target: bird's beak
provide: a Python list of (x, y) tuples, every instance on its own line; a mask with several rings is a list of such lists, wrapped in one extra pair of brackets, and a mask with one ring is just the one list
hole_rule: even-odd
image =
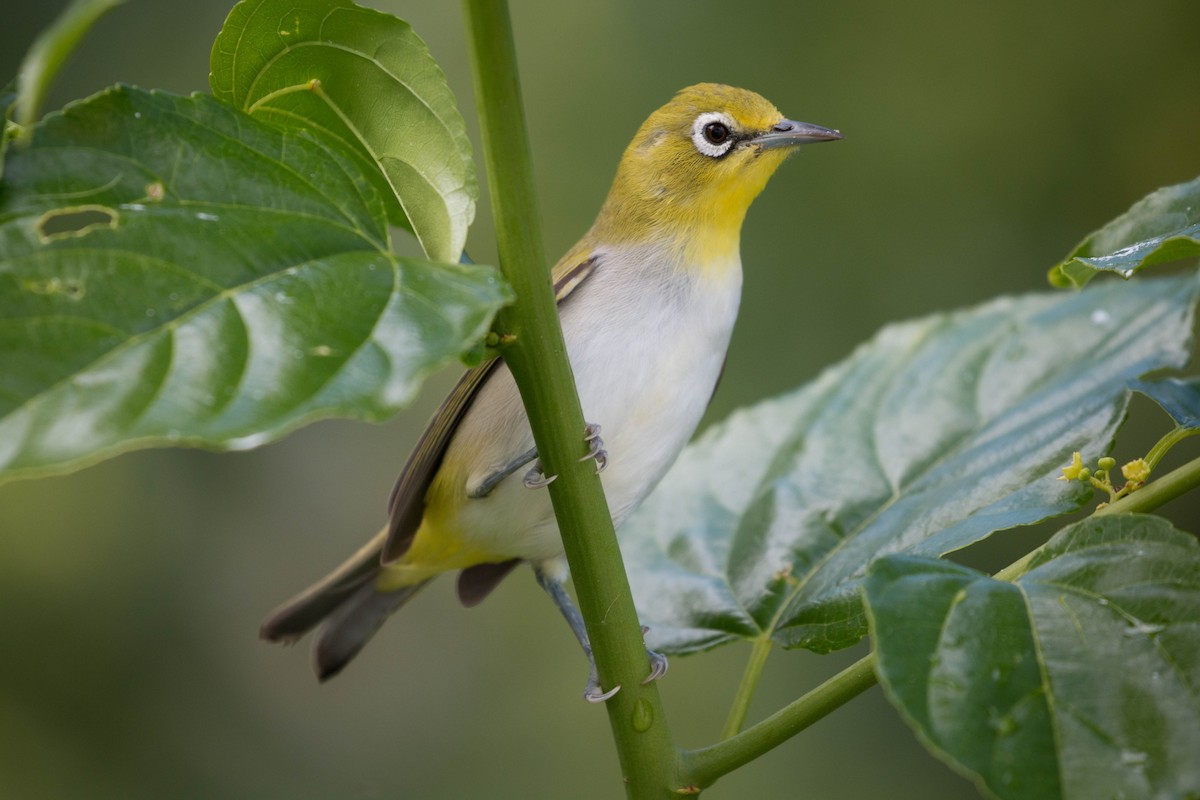
[(769, 131), (754, 137), (750, 141), (764, 150), (785, 147), (791, 147), (804, 144), (837, 140), (844, 138), (839, 131), (808, 123), (784, 119), (772, 126)]

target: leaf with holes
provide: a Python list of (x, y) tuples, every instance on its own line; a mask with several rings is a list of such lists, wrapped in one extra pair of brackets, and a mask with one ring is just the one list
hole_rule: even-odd
[(425, 375), (472, 347), (510, 294), (493, 269), (399, 259), (389, 252), (386, 220), (380, 196), (357, 164), (307, 134), (277, 130), (203, 96), (184, 97), (119, 87), (49, 116), (34, 129), (30, 145), (10, 153), (0, 192), (0, 477), (56, 472), (136, 447), (179, 443), (234, 450), (264, 443), (314, 419), (335, 416), (382, 420), (410, 399)]
[(478, 189), (465, 125), (444, 76), (424, 44), (408, 24), (392, 16), (340, 0), (244, 0), (232, 9), (212, 49), (210, 83), (215, 97), (273, 125), (315, 131), (367, 165), (388, 208), (391, 222), (411, 228), (431, 260), (458, 262), (473, 215)]
[(689, 652), (735, 640), (771, 637), (779, 643), (823, 652), (853, 645), (867, 632), (859, 591), (868, 563), (891, 552), (935, 557), (967, 546), (995, 532), (1070, 512), (1092, 497), (1090, 487), (1055, 480), (1075, 449), (1093, 460), (1106, 452), (1125, 413), (1131, 381), (1149, 370), (1182, 365), (1189, 353), (1193, 306), (1200, 282), (1190, 275), (1128, 284), (1111, 282), (1068, 295), (1056, 293), (1001, 299), (968, 311), (939, 315), (885, 328), (870, 342), (803, 389), (737, 413), (693, 444), (646, 503), (623, 524), (622, 542), (638, 607), (652, 646), (671, 652)]
[(1200, 544), (1156, 516), (1115, 515), (1084, 520), (1059, 532), (1012, 584), (948, 562), (913, 556), (890, 556), (875, 562), (865, 585), (880, 678), (890, 698), (933, 752), (1004, 800), (1183, 797), (1200, 796), (1200, 618)]
[(1100, 271), (1113, 272), (1127, 278), (1146, 266), (1169, 262), (1200, 255), (1200, 177), (1189, 182), (1159, 189), (1141, 200), (1122, 215), (1090, 235), (1062, 262), (1050, 270), (1049, 281), (1056, 286), (1083, 286)]

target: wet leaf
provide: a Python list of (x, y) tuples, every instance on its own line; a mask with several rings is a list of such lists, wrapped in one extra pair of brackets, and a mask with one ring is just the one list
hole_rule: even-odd
[(1141, 200), (1122, 215), (1086, 238), (1067, 259), (1050, 270), (1049, 279), (1055, 286), (1083, 286), (1100, 271), (1113, 272), (1127, 278), (1145, 267), (1200, 255), (1200, 177), (1189, 182), (1159, 189)]
[(865, 585), (880, 678), (890, 698), (934, 753), (1005, 800), (1194, 797), (1200, 789), (1200, 646), (1200, 548), (1195, 538), (1155, 516), (1113, 516), (1091, 518), (1060, 531), (1014, 584), (1000, 581), (964, 567), (924, 557), (890, 556), (876, 562)]

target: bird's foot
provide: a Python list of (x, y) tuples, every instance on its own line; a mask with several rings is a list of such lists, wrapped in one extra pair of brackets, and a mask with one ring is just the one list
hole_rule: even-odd
[(583, 694), (584, 699), (588, 702), (594, 704), (602, 703), (615, 695), (622, 688), (619, 684), (606, 692), (601, 689), (598, 673), (593, 659), (589, 675), (588, 681)]
[(608, 464), (608, 458), (603, 441), (600, 436), (601, 426), (593, 423), (587, 423), (585, 427), (585, 433), (584, 440), (589, 444), (589, 451), (578, 460), (582, 462), (590, 459), (596, 462), (597, 474), (603, 472)]
[[(581, 462), (591, 460), (596, 462), (597, 475), (604, 471), (608, 464), (608, 458), (603, 441), (600, 436), (601, 428), (598, 424), (589, 423), (585, 426), (584, 439), (589, 447), (588, 452), (578, 460)], [(557, 475), (546, 476), (539, 459), (526, 473), (523, 478), (523, 484), (530, 489), (536, 489), (546, 487), (556, 479)]]
[[(647, 646), (646, 651), (650, 666), (650, 673), (641, 683), (645, 685), (657, 680), (662, 677), (667, 673), (669, 666), (668, 658), (664, 655), (652, 650)], [(641, 630), (644, 637), (649, 630), (649, 627), (642, 626)]]
[(539, 459), (528, 472), (523, 476), (523, 483), (526, 488), (535, 489), (546, 487), (558, 477), (557, 475), (545, 476)]

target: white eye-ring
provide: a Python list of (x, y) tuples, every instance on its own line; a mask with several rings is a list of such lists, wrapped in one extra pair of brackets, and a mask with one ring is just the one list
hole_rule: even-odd
[(702, 154), (709, 157), (718, 158), (726, 154), (736, 142), (733, 123), (727, 115), (719, 112), (707, 112), (698, 116), (695, 120), (692, 127), (692, 141), (697, 150)]

